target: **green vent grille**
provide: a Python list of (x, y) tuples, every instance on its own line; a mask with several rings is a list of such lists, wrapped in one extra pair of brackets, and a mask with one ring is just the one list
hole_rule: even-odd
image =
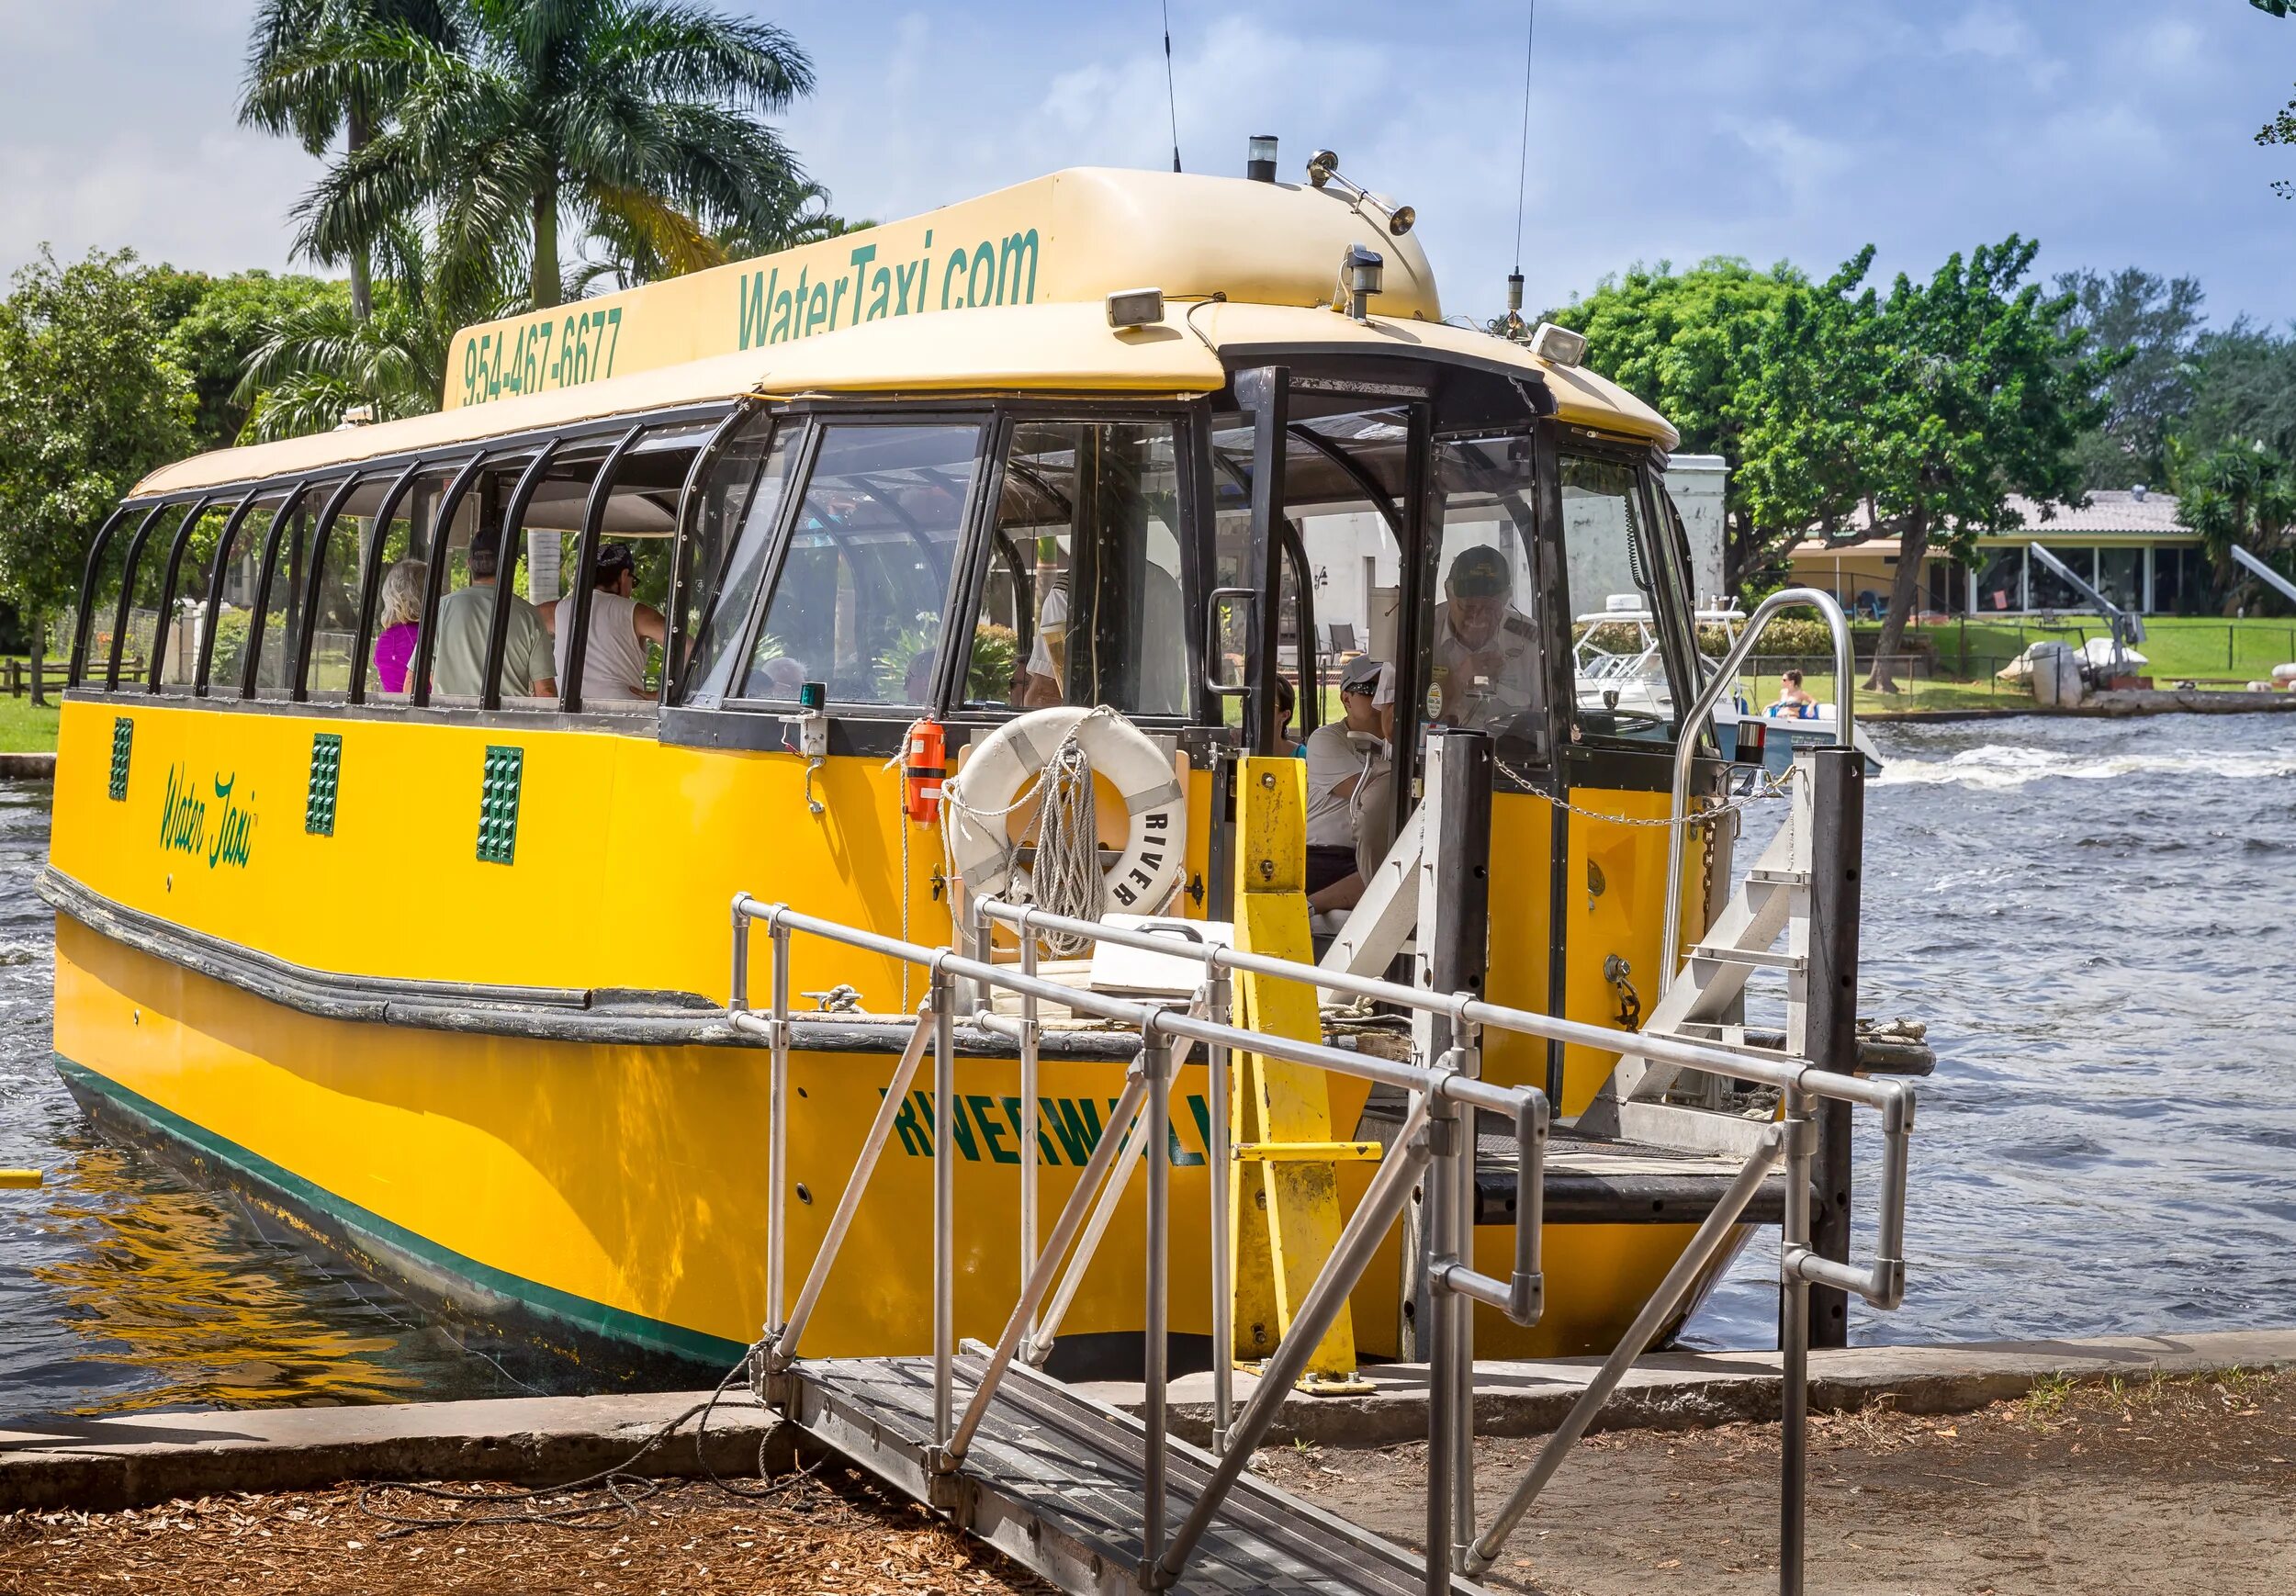
[(486, 750), (477, 852), (479, 860), (508, 865), (513, 862), (523, 770), (523, 749), (517, 747), (490, 746)]
[(109, 775), (109, 798), (114, 801), (124, 801), (127, 795), (131, 756), (133, 721), (129, 717), (116, 717)]
[(333, 836), (341, 771), (342, 740), (339, 735), (321, 733), (313, 735), (306, 811), (306, 833), (328, 837)]

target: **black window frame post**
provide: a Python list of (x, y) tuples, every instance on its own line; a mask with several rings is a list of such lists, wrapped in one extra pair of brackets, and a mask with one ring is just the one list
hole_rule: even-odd
[(130, 505), (125, 500), (110, 512), (93, 537), (84, 565), (83, 583), (73, 638), (67, 655), (67, 689), (81, 687), (86, 664), (86, 653), (92, 642), (94, 613), (99, 596), (96, 590), (102, 559), (118, 528), (130, 513)]
[(431, 669), (434, 654), (436, 619), (445, 586), (448, 560), (444, 544), (467, 489), (496, 453), (482, 447), (459, 467), (440, 500), (433, 519), (429, 546), (432, 551), (415, 654), (411, 661), (407, 701), (413, 708), (429, 706)]
[[(559, 627), (568, 627), (566, 663), (558, 685), (562, 713), (580, 713), (582, 708), (580, 680), (586, 664), (596, 562), (602, 541), (602, 526), (616, 475), (627, 455), (650, 428), (642, 421), (625, 433), (602, 462), (586, 500), (578, 549), (574, 584), (570, 592), (560, 599)], [(665, 646), (665, 688), (668, 680), (668, 652)]]
[(153, 505), (139, 523), (123, 558), (121, 590), (115, 606), (114, 637), (108, 653), (104, 690), (108, 693), (117, 692), (128, 617), (132, 606), (132, 590), (136, 571), (147, 542), (161, 515), (185, 502), (180, 500), (164, 500)]
[[(359, 574), (360, 606), (355, 630), (347, 702), (361, 706), (366, 702), (366, 684), (370, 665), (369, 653), (374, 642), (374, 621), (379, 598), (379, 580), (382, 551), (392, 519), (401, 500), (423, 470), (436, 468), (420, 456), (408, 465), (386, 492), (376, 511)], [(411, 545), (413, 526), (411, 516), (419, 511), (419, 506), (411, 511), (410, 542)]]
[(487, 713), (500, 712), (503, 704), (500, 675), (506, 648), (514, 568), (512, 548), (523, 531), (523, 521), (544, 478), (565, 440), (555, 436), (543, 444), (520, 476), (503, 512), (498, 532), (495, 583), (496, 600), (490, 615), (488, 645), (482, 669), (480, 706)]
[(314, 524), (310, 543), (309, 570), (305, 573), (301, 599), (301, 624), (288, 638), (290, 659), (287, 687), (289, 702), (309, 702), (307, 678), (315, 631), (316, 604), (324, 566), (325, 542), (349, 497), (372, 477), (355, 472), (331, 495)]
[(1233, 382), (1241, 400), (1247, 380), (1255, 389), (1253, 462), (1244, 583), (1255, 595), (1252, 646), (1246, 659), (1243, 747), (1247, 754), (1272, 755), (1280, 751), (1276, 746), (1278, 717), (1273, 683), (1278, 669), (1282, 553), (1277, 525), (1284, 513), (1291, 368), (1269, 365), (1236, 373)]
[(146, 691), (155, 695), (161, 691), (164, 658), (183, 556), (187, 549), (192, 531), (220, 498), (211, 491), (193, 500), (171, 540), (167, 566), (164, 573), (155, 624), (153, 655), (146, 673)]
[[(245, 520), (265, 497), (265, 486), (259, 484), (250, 489), (234, 509), (220, 534), (208, 572), (206, 621), (193, 681), (193, 697), (209, 697), (215, 644), (222, 604), (221, 590)], [(279, 500), (282, 509), (298, 500), (311, 486), (310, 478), (297, 478)]]

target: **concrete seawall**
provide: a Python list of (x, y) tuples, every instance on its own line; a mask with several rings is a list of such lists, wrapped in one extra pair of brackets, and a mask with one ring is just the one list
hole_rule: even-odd
[[(538, 1485), (568, 1481), (625, 1461), (707, 1394), (672, 1393), (289, 1410), (175, 1412), (0, 1426), (0, 1508), (107, 1511), (219, 1492), (297, 1490), (372, 1479), (490, 1479)], [(2296, 1331), (1847, 1349), (1812, 1354), (1813, 1406), (1822, 1412), (1885, 1404), (1902, 1412), (1955, 1413), (2024, 1395), (2043, 1379), (2105, 1381), (2296, 1366)], [(1660, 1354), (1636, 1366), (1596, 1423), (1598, 1429), (1682, 1429), (1776, 1418), (1781, 1386), (1775, 1353)], [(1424, 1366), (1393, 1366), (1368, 1371), (1374, 1392), (1351, 1398), (1289, 1397), (1266, 1444), (1312, 1443), (1334, 1448), (1384, 1446), (1425, 1436)], [(740, 1394), (710, 1413), (706, 1454), (697, 1454), (692, 1420), (633, 1466), (637, 1472), (687, 1477), (707, 1467), (726, 1475), (755, 1471), (762, 1444), (769, 1470), (786, 1468), (798, 1454), (797, 1436)], [(1478, 1366), (1477, 1427), (1486, 1436), (1523, 1436), (1549, 1431), (1586, 1384), (1598, 1359)], [(1174, 1381), (1174, 1428), (1200, 1441), (1210, 1429), (1209, 1375)], [(1116, 1406), (1137, 1407), (1140, 1387), (1109, 1383), (1085, 1388)], [(1238, 1376), (1239, 1401), (1253, 1382)]]

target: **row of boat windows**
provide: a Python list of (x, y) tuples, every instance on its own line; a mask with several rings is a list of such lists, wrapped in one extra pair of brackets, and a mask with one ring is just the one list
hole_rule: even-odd
[[(122, 512), (100, 546), (74, 651), (82, 685), (118, 691), (631, 712), (655, 703), (786, 703), (812, 682), (850, 713), (1030, 709), (1064, 702), (1102, 703), (1147, 719), (1190, 716), (1205, 675), (1242, 680), (1242, 636), (1201, 636), (1202, 593), (1246, 580), (1251, 432), (1239, 416), (1212, 419), (1209, 540), (1190, 551), (1183, 506), (1197, 494), (1183, 419), (1171, 414), (1109, 419), (791, 417), (756, 411), (368, 472)], [(1533, 452), (1514, 435), (1441, 442), (1434, 452), (1442, 527), (1433, 571), (1430, 680), (1408, 684), (1435, 719), (1481, 725), (1543, 719), (1559, 659), (1544, 634), (1626, 590), (1656, 601), (1668, 558), (1650, 525), (1649, 473), (1602, 458), (1561, 456), (1563, 614), (1533, 600)], [(1349, 651), (1396, 661), (1402, 574), (1396, 528), (1408, 428), (1401, 412), (1366, 411), (1295, 424), (1289, 448), (1277, 670), (1325, 689)], [(596, 590), (585, 573), (608, 576), (616, 601), (575, 606), (564, 595)], [(1336, 706), (1329, 691), (1303, 694), (1303, 731)], [(595, 538), (580, 536), (593, 499), (602, 506)]]

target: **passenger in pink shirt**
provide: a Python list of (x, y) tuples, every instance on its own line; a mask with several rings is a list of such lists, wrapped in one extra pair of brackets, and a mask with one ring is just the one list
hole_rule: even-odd
[(377, 631), (373, 647), (374, 662), (378, 686), (385, 693), (404, 693), (418, 637), (420, 618), (428, 579), (428, 563), (419, 560), (402, 560), (393, 565), (384, 578), (377, 601)]

